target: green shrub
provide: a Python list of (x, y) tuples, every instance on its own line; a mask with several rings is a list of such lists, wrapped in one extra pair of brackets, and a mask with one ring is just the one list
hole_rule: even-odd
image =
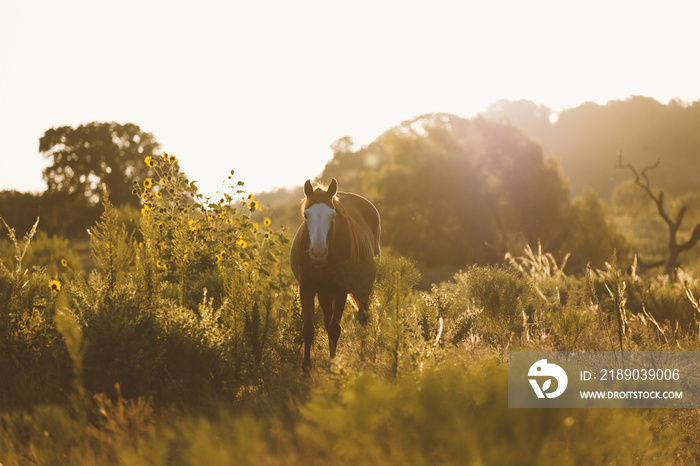
[(296, 430), (300, 440), (309, 445), (305, 450), (313, 462), (340, 464), (544, 464), (553, 460), (557, 464), (643, 463), (668, 462), (675, 445), (650, 427), (657, 417), (641, 410), (521, 410), (508, 408), (506, 367), (488, 360), (469, 365), (457, 363), (453, 359), (392, 383), (369, 375), (360, 376), (339, 389), (332, 387), (314, 396), (302, 409), (303, 421)]
[(554, 329), (559, 339), (559, 348), (564, 351), (575, 351), (584, 333), (595, 320), (595, 316), (591, 310), (583, 307), (573, 306), (567, 306), (558, 309), (554, 309), (548, 314)]
[(480, 311), (480, 323), (482, 330), (493, 336), (498, 346), (504, 351), (514, 334), (520, 334), (526, 314), (535, 299), (535, 290), (530, 279), (512, 267), (472, 267), (466, 272), (456, 277), (458, 285), (466, 292), (472, 308)]

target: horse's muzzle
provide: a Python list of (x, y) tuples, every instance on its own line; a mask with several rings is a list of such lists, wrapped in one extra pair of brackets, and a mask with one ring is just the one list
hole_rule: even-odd
[(311, 264), (316, 265), (321, 265), (325, 264), (328, 256), (328, 247), (322, 248), (311, 248), (309, 251), (309, 255), (311, 262)]

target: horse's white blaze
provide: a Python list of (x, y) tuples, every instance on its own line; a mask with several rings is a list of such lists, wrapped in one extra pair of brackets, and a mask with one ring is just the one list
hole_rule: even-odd
[(305, 210), (304, 215), (310, 238), (310, 242), (309, 255), (313, 262), (321, 262), (325, 260), (328, 254), (327, 243), (327, 236), (336, 211), (324, 203), (319, 203), (311, 206)]

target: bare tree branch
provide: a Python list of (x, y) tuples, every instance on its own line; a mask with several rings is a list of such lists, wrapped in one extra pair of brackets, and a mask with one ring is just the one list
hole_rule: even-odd
[[(688, 208), (685, 204), (679, 210), (674, 221), (665, 210), (664, 203), (664, 194), (662, 190), (657, 194), (652, 190), (648, 172), (657, 168), (660, 163), (660, 159), (655, 163), (644, 168), (639, 172), (632, 164), (628, 163), (623, 164), (621, 151), (618, 151), (618, 162), (616, 168), (623, 169), (629, 169), (635, 177), (635, 184), (644, 189), (648, 196), (656, 205), (659, 215), (667, 225), (669, 230), (669, 254), (668, 258), (665, 262), (665, 273), (669, 276), (673, 276), (677, 265), (679, 253), (695, 246), (700, 240), (700, 223), (694, 228), (690, 239), (684, 243), (678, 245), (677, 234)], [(647, 266), (662, 265), (662, 264), (653, 263)]]
[(691, 235), (690, 239), (684, 243), (678, 246), (678, 251), (683, 251), (691, 248), (695, 246), (700, 240), (700, 222), (694, 228)]

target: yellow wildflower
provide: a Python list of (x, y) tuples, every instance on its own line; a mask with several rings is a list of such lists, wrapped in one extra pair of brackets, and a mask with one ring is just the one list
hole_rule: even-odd
[(245, 249), (247, 247), (247, 243), (242, 239), (241, 239), (237, 241), (237, 244), (243, 249)]
[(150, 189), (153, 185), (153, 180), (150, 178), (148, 178), (144, 180), (144, 186), (146, 189)]
[(271, 224), (271, 220), (269, 218), (265, 218), (263, 223), (264, 223), (265, 226), (270, 226)]
[(149, 167), (153, 168), (153, 161), (152, 156), (147, 156), (144, 160), (144, 161)]
[(254, 212), (259, 208), (259, 204), (255, 201), (252, 201), (248, 203), (248, 209), (251, 211), (249, 212)]
[(49, 284), (49, 286), (52, 292), (54, 293), (58, 293), (61, 289), (61, 283), (57, 280), (52, 280)]
[(63, 258), (61, 260), (61, 266), (63, 267), (67, 267), (68, 265), (67, 259)]
[(258, 223), (254, 223), (252, 224), (253, 230), (257, 231), (259, 229), (259, 225)]
[(247, 269), (248, 268), (250, 264), (247, 262), (243, 262), (241, 265), (243, 269)]

